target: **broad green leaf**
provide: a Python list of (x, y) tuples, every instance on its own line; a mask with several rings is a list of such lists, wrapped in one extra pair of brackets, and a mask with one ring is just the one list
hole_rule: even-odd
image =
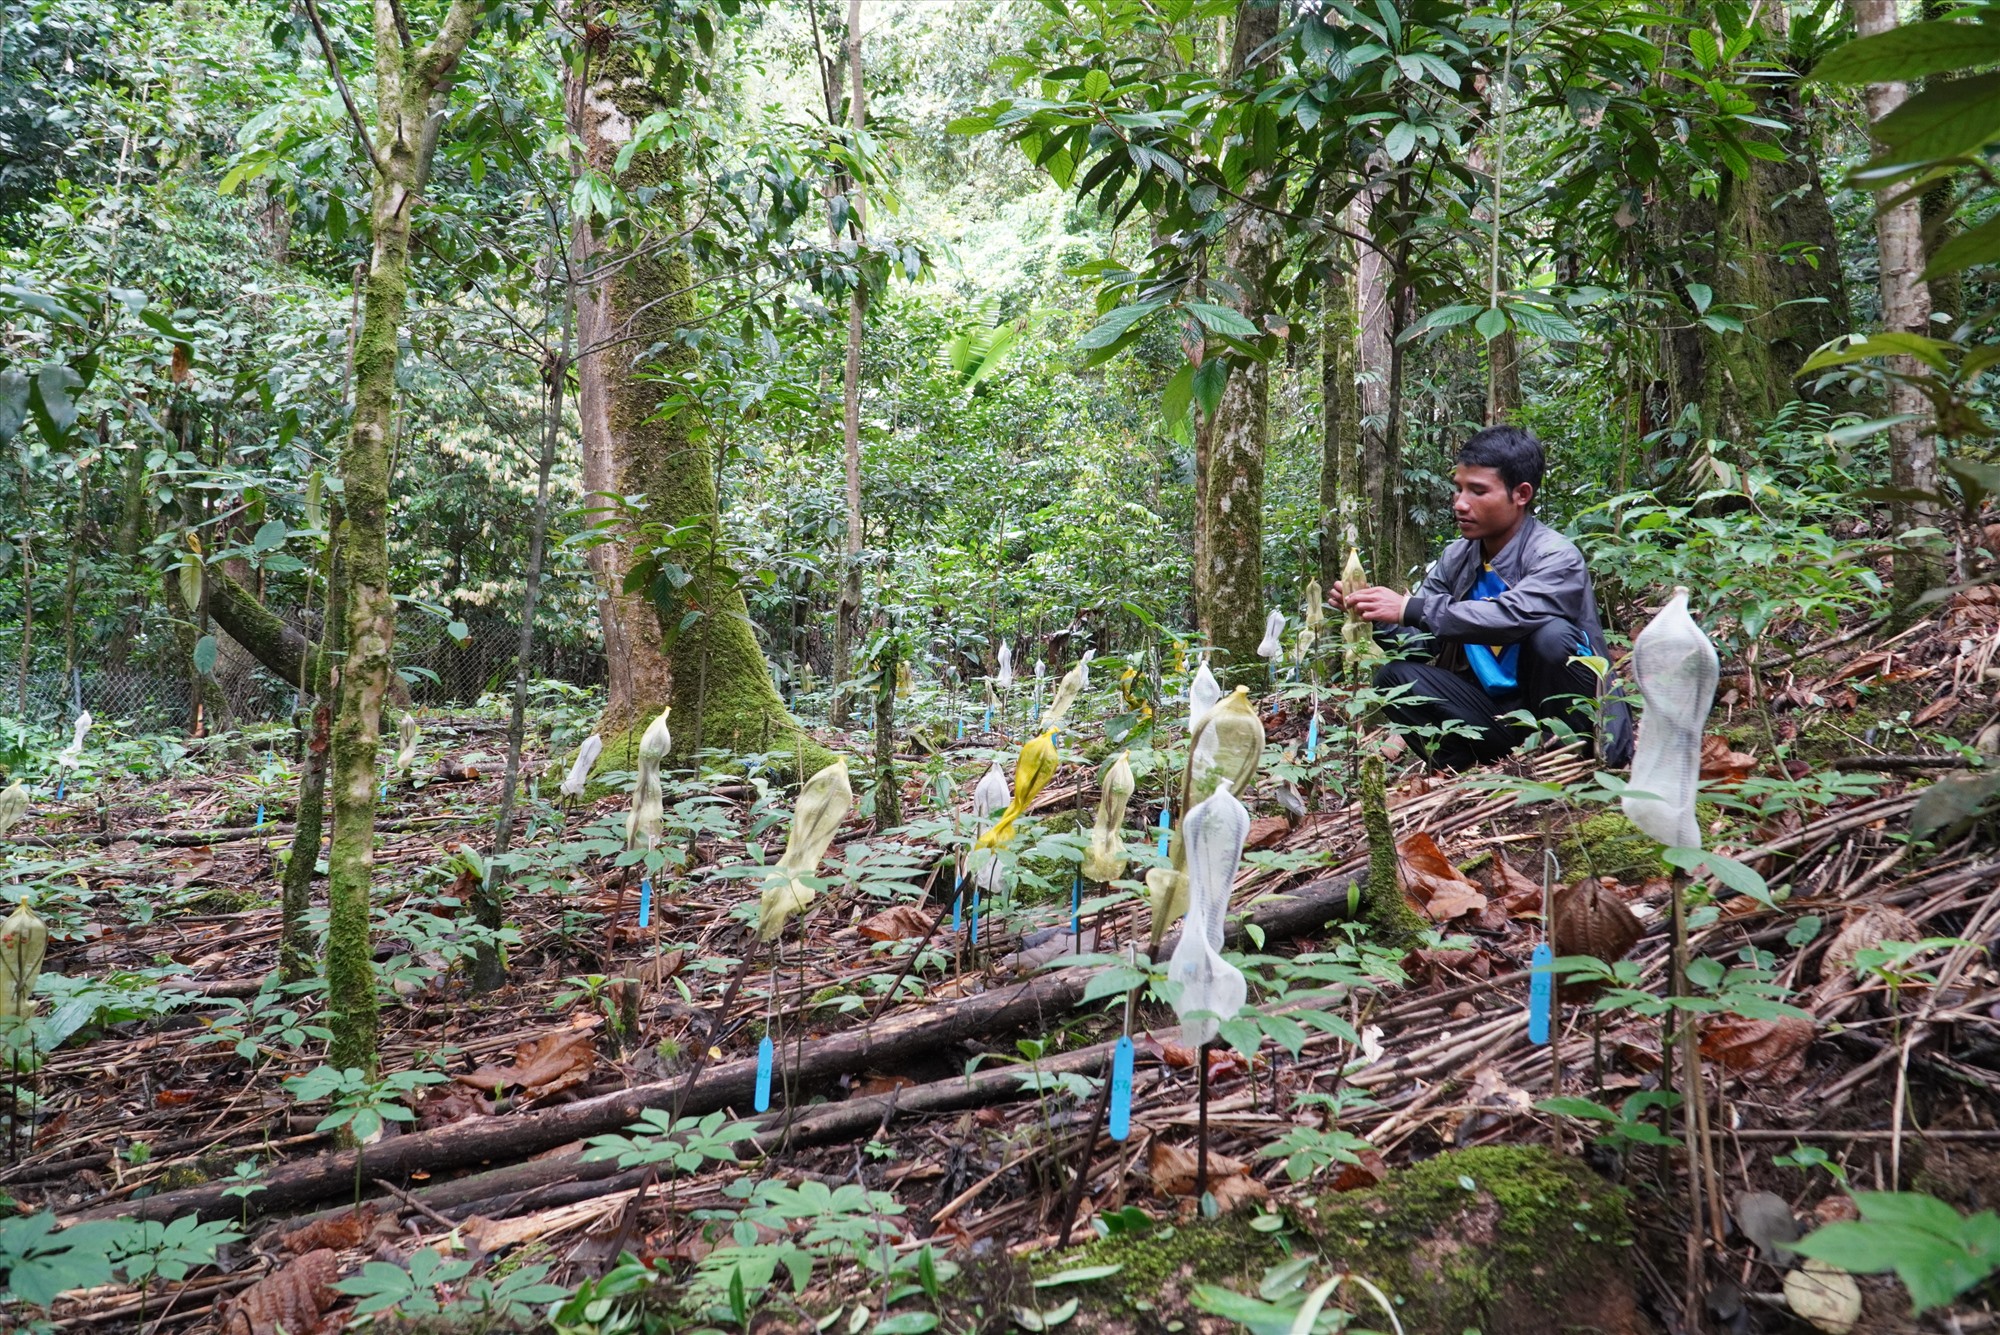
[(1409, 157), (1416, 147), (1417, 137), (1414, 127), (1406, 121), (1399, 121), (1390, 127), (1383, 140), (1383, 150), (1392, 160), (1400, 162)]
[(1107, 314), (1094, 326), (1078, 338), (1077, 346), (1087, 349), (1105, 348), (1114, 343), (1138, 322), (1162, 307), (1166, 303), (1157, 300), (1118, 307)]
[(1808, 78), (1830, 83), (1861, 84), (1903, 81), (2000, 62), (2000, 26), (1936, 21), (1900, 25), (1890, 31), (1848, 41), (1819, 59)]
[(1093, 68), (1085, 73), (1081, 84), (1083, 95), (1094, 102), (1103, 99), (1110, 89), (1111, 85), (1110, 77), (1102, 68)]
[(193, 666), (199, 675), (206, 676), (212, 673), (215, 667), (218, 655), (218, 641), (213, 634), (201, 636), (194, 647), (192, 655)]
[(1510, 325), (1505, 312), (1496, 308), (1488, 308), (1481, 312), (1475, 322), (1475, 330), (1484, 340), (1489, 342), (1505, 333)]
[(1229, 307), (1207, 302), (1188, 302), (1187, 310), (1208, 329), (1216, 333), (1241, 339), (1251, 339), (1259, 336), (1256, 327), (1240, 313)]
[(1169, 380), (1162, 394), (1162, 416), (1169, 428), (1185, 420), (1192, 401), (1193, 385), (1196, 369), (1192, 364), (1183, 364)]
[(1959, 272), (1975, 265), (1991, 263), (2000, 259), (2000, 216), (1996, 216), (1976, 227), (1952, 237), (1937, 247), (1922, 275), (1926, 279), (1938, 278)]
[(1925, 162), (1957, 157), (1980, 147), (2000, 132), (2000, 72), (1958, 79), (1923, 90), (1871, 127), (1873, 134), (1885, 147), (1870, 168), (1895, 164)]
[(1034, 1280), (1034, 1288), (1049, 1288), (1101, 1279), (1120, 1273), (1124, 1268), (1121, 1263), (1109, 1263), (1068, 1269)]
[(1719, 63), (1720, 51), (1718, 43), (1713, 33), (1705, 28), (1696, 27), (1691, 29), (1688, 34), (1690, 51), (1703, 69), (1712, 69)]
[(1706, 313), (1713, 299), (1713, 291), (1711, 287), (1698, 283), (1689, 283), (1686, 290), (1690, 301), (1698, 314)]

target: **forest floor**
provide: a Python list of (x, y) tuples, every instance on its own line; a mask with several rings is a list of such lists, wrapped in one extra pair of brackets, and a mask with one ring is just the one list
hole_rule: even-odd
[[(488, 716), (425, 717), (417, 773), (390, 786), (377, 856), (377, 916), (397, 1003), (383, 1010), (383, 1070), (435, 1075), (358, 1159), (318, 1127), (332, 1105), (285, 1088), (320, 1064), (307, 1001), (275, 992), (277, 857), (291, 830), (275, 791), (258, 826), (254, 752), (160, 783), (99, 778), (16, 829), (14, 870), (52, 926), (45, 1011), (76, 1020), (75, 1033), (20, 1085), (41, 1099), (34, 1123), (15, 1132), (0, 1190), (61, 1218), (218, 1219), (246, 1236), (206, 1251), (153, 1237), (159, 1280), (64, 1293), (46, 1314), (58, 1330), (306, 1330), (372, 1310), (550, 1330), (548, 1283), (593, 1282), (559, 1325), (609, 1332), (649, 1288), (684, 1328), (1227, 1330), (1288, 1327), (1304, 1291), (1351, 1273), (1331, 1297), (1364, 1327), (1413, 1331), (1681, 1330), (1692, 1231), (1707, 1330), (1807, 1330), (1786, 1308), (1785, 1270), (1748, 1198), (1773, 1192), (1806, 1227), (1852, 1214), (1842, 1189), (1923, 1189), (1966, 1211), (2000, 1204), (2000, 985), (1990, 953), (1951, 945), (1897, 954), (1895, 942), (1994, 938), (2000, 923), (2000, 852), (1983, 826), (1912, 843), (1911, 810), (1996, 719), (2000, 606), (1979, 589), (1895, 638), (1853, 639), (1786, 666), (1727, 667), (1705, 758), (1709, 844), (1757, 870), (1773, 898), (1696, 894), (1691, 948), (1726, 1007), (1701, 1033), (1710, 1115), (1708, 1224), (1692, 1224), (1682, 1155), (1659, 1147), (1643, 1095), (1661, 1086), (1660, 1012), (1634, 997), (1664, 990), (1673, 871), (1621, 816), (1584, 798), (1589, 761), (1551, 751), (1455, 780), (1405, 772), (1390, 794), (1408, 898), (1444, 935), (1410, 952), (1358, 948), (1342, 925), (1367, 855), (1358, 812), (1310, 790), (1305, 818), (1260, 817), (1232, 904), (1247, 922), (1265, 1041), (1208, 1053), (1208, 1219), (1197, 1199), (1198, 1066), (1166, 1005), (1138, 1005), (1129, 1136), (1108, 1139), (1097, 1091), (1122, 1028), (1126, 946), (1149, 944), (1143, 895), (1086, 893), (1074, 939), (1067, 864), (1034, 861), (971, 941), (931, 842), (851, 819), (825, 865), (832, 885), (788, 935), (775, 973), (743, 917), (757, 883), (727, 869), (781, 838), (784, 798), (739, 781), (670, 796), (690, 868), (663, 874), (642, 930), (637, 870), (615, 866), (621, 800), (542, 812), (513, 892), (507, 988), (470, 995), (453, 929), (475, 877), (454, 856), (489, 841), (505, 727)], [(1548, 879), (1622, 901), (1643, 927), (1610, 1006), (1559, 1005), (1553, 1044), (1528, 1040), (1528, 963), (1542, 933)], [(1992, 1284), (1917, 1319), (1899, 1283), (1863, 1276), (1861, 1331), (2000, 1329)], [(961, 829), (973, 779), (1011, 743), (985, 735), (905, 766), (905, 806), (944, 828), (928, 779), (950, 773)], [(1074, 749), (1034, 807), (1051, 828), (1089, 822), (1095, 768)], [(759, 1039), (777, 1047), (772, 1112), (753, 1113)], [(656, 1123), (590, 1158), (589, 1138), (623, 1134), (650, 1107), (703, 1122)], [(1535, 1107), (1554, 1093), (1600, 1105), (1561, 1116)], [(1272, 741), (1296, 741), (1304, 720), (1268, 713)], [(1082, 944), (1095, 964), (1056, 968)]]

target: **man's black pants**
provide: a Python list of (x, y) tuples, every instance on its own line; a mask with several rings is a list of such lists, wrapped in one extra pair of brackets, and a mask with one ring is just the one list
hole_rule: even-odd
[[(1520, 646), (1515, 675), (1519, 691), (1503, 696), (1488, 693), (1472, 674), (1409, 660), (1390, 661), (1377, 670), (1373, 681), (1381, 689), (1407, 685), (1410, 689), (1383, 710), (1391, 722), (1433, 767), (1460, 770), (1494, 760), (1513, 750), (1527, 733), (1517, 722), (1500, 722), (1500, 716), (1525, 709), (1540, 719), (1561, 719), (1579, 733), (1588, 737), (1594, 724), (1590, 712), (1572, 697), (1596, 698), (1597, 674), (1586, 664), (1571, 662), (1584, 638), (1580, 630), (1566, 619), (1542, 623)], [(1476, 734), (1429, 738), (1413, 730), (1436, 727), (1450, 719), (1472, 726)]]

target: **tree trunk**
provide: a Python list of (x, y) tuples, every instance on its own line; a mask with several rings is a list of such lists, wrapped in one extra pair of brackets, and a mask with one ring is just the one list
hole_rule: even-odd
[[(851, 693), (846, 683), (854, 676), (854, 646), (859, 638), (862, 591), (861, 553), (863, 548), (863, 523), (859, 416), (861, 355), (865, 322), (865, 291), (858, 279), (849, 297), (848, 335), (843, 375), (843, 455), (846, 511), (841, 589), (838, 603), (834, 645), (832, 719), (834, 726), (845, 727), (851, 722)], [(866, 120), (860, 24), (861, 0), (849, 0), (845, 46), (849, 79), (849, 125), (857, 145)], [(855, 181), (850, 215), (858, 238), (866, 231), (865, 202)], [(833, 98), (829, 96), (829, 121), (833, 115)]]
[(1351, 213), (1356, 232), (1366, 239), (1360, 243), (1356, 269), (1356, 296), (1359, 320), (1357, 393), (1361, 427), (1360, 480), (1362, 495), (1361, 549), (1365, 565), (1379, 574), (1393, 569), (1392, 549), (1396, 527), (1391, 509), (1394, 496), (1388, 437), (1390, 363), (1392, 359), (1391, 318), (1391, 267), (1377, 227), (1376, 215), (1387, 189), (1377, 183), (1356, 196)]
[(331, 743), (332, 831), (326, 973), (329, 993), (330, 1063), (339, 1068), (375, 1069), (377, 1002), (369, 921), (380, 713), (391, 680), (395, 611), (387, 544), (399, 332), (405, 313), (413, 216), (437, 139), (431, 102), (447, 88), (482, 10), (476, 0), (453, 0), (433, 41), (417, 49), (401, 45), (398, 7), (390, 0), (374, 0), (375, 124), (372, 138), (372, 250), (355, 353), (354, 410), (349, 436), (341, 452), (343, 527), (341, 558), (347, 652), (340, 678)]
[(899, 783), (895, 762), (895, 699), (901, 659), (898, 641), (892, 632), (884, 637), (876, 665), (879, 674), (875, 700), (875, 730), (874, 743), (876, 766), (875, 818), (877, 830), (886, 830), (902, 824)]
[[(712, 551), (722, 545), (715, 478), (707, 451), (690, 442), (683, 422), (659, 414), (670, 372), (693, 361), (681, 334), (695, 321), (694, 273), (679, 243), (655, 236), (630, 256), (614, 254), (610, 238), (579, 222), (572, 239), (576, 272), (599, 275), (576, 294), (577, 363), (586, 492), (595, 497), (643, 494), (643, 521), (662, 531), (700, 528), (708, 541), (691, 544)], [(671, 660), (663, 648), (662, 612), (642, 597), (622, 594), (623, 580), (637, 558), (628, 538), (596, 547), (601, 616), (613, 696), (602, 724), (604, 769), (632, 767), (641, 734), (664, 703), (686, 725), (672, 729), (677, 756), (766, 734), (795, 753), (802, 773), (811, 773), (828, 759), (784, 708), (755, 637), (742, 593), (729, 571), (709, 561), (692, 563), (693, 579), (677, 593), (678, 607), (699, 613), (701, 632), (675, 641)], [(580, 71), (572, 65), (566, 91), (568, 121), (594, 171), (611, 177), (620, 150), (646, 116), (678, 106), (685, 72), (677, 52), (665, 51), (658, 69), (644, 65), (638, 44), (618, 44)], [(637, 153), (621, 178), (628, 189), (654, 188), (672, 227), (679, 230), (679, 153)]]
[(1355, 375), (1356, 318), (1354, 281), (1348, 272), (1330, 267), (1324, 282), (1321, 358), (1322, 444), (1319, 495), (1320, 512), (1318, 561), (1321, 589), (1331, 591), (1341, 576), (1347, 529), (1364, 523), (1365, 506), (1360, 483), (1360, 410)]
[[(1913, 200), (1878, 210), (1876, 219), (1883, 329), (1926, 335), (1930, 334), (1931, 295), (1920, 276), (1926, 263), (1919, 203)], [(1891, 483), (1894, 488), (1934, 492), (1938, 485), (1936, 444), (1928, 418), (1928, 401), (1919, 389), (1898, 379), (1889, 385), (1887, 407), (1890, 415), (1914, 414), (1913, 418), (1889, 428)], [(1895, 563), (1895, 584), (1900, 600), (1907, 606), (1933, 582), (1935, 561), (1919, 553), (1899, 554)], [(1851, 0), (1857, 31), (1863, 38), (1893, 30), (1899, 21), (1896, 0)], [(1910, 95), (1907, 83), (1871, 84), (1867, 90), (1867, 108), (1872, 122), (1878, 122), (1902, 105)], [(1937, 524), (1941, 519), (1935, 507), (1924, 503), (1898, 502), (1894, 511), (1897, 530)], [(1922, 369), (1912, 357), (1890, 358), (1890, 368), (1900, 376), (1915, 376)]]
[[(1265, 617), (1262, 558), (1262, 513), (1266, 447), (1268, 440), (1269, 366), (1261, 359), (1234, 366), (1217, 407), (1209, 441), (1201, 500), (1206, 540), (1202, 576), (1196, 583), (1198, 621), (1209, 641), (1220, 650), (1224, 680), (1241, 683), (1262, 680), (1255, 651), (1262, 636)], [(1240, 204), (1224, 230), (1221, 269), (1241, 293), (1239, 309), (1255, 325), (1269, 308), (1268, 284), (1282, 263), (1282, 227), (1277, 217), (1263, 209)], [(1250, 57), (1277, 35), (1279, 5), (1252, 0), (1239, 10), (1230, 61), (1231, 78), (1244, 75)], [(1255, 200), (1268, 186), (1268, 174), (1255, 173), (1243, 183), (1242, 196)]]

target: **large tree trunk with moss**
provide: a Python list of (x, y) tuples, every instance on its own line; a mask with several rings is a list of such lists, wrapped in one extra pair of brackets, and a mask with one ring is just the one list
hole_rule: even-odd
[[(1920, 205), (1913, 200), (1878, 209), (1876, 216), (1882, 327), (1887, 331), (1929, 335), (1932, 298), (1921, 276), (1926, 263)], [(1908, 417), (1889, 428), (1891, 486), (1904, 491), (1935, 492), (1938, 486), (1937, 454), (1927, 397), (1915, 386), (1900, 378), (1889, 385), (1887, 407), (1891, 417)], [(1935, 561), (1912, 552), (1896, 560), (1895, 580), (1898, 597), (1906, 607), (1927, 589), (1937, 572)], [(1857, 32), (1864, 37), (1890, 32), (1899, 24), (1896, 0), (1851, 0)], [(1910, 95), (1907, 83), (1895, 82), (1869, 85), (1866, 100), (1871, 121), (1877, 123), (1903, 105)], [(1898, 501), (1895, 514), (1897, 530), (1938, 524), (1942, 518), (1934, 505)], [(1912, 357), (1891, 358), (1889, 367), (1901, 377), (1913, 377), (1923, 370)]]
[[(842, 569), (833, 648), (833, 688), (831, 722), (845, 728), (851, 721), (851, 692), (847, 683), (855, 674), (854, 650), (860, 636), (864, 523), (861, 483), (860, 398), (861, 359), (867, 299), (865, 287), (858, 280), (849, 295), (847, 340), (843, 371), (843, 457), (845, 520)], [(862, 61), (860, 0), (848, 0), (845, 49), (849, 83), (849, 127), (857, 147), (867, 120)], [(856, 187), (847, 214), (858, 237), (866, 228), (866, 203)], [(829, 125), (837, 116), (836, 85), (830, 77), (825, 91)], [(839, 243), (837, 215), (829, 208), (830, 241)], [(843, 179), (834, 184), (859, 185)]]
[[(573, 235), (576, 270), (598, 276), (579, 290), (577, 302), (578, 371), (586, 491), (595, 498), (641, 495), (642, 523), (660, 531), (701, 532), (693, 547), (720, 548), (717, 486), (708, 452), (691, 442), (683, 421), (660, 413), (672, 373), (695, 357), (681, 337), (695, 319), (693, 266), (675, 235), (639, 238), (630, 254), (613, 251), (611, 239), (585, 221)], [(742, 593), (729, 571), (708, 560), (688, 560), (692, 578), (676, 595), (675, 625), (684, 611), (697, 614), (695, 629), (665, 644), (661, 611), (643, 597), (623, 593), (627, 574), (641, 558), (629, 533), (597, 547), (593, 558), (601, 589), (600, 611), (613, 693), (601, 730), (605, 743), (601, 766), (630, 769), (644, 728), (664, 704), (674, 706), (676, 753), (687, 757), (705, 745), (724, 748), (764, 745), (797, 753), (804, 772), (817, 768), (825, 758), (783, 706), (756, 640)], [(568, 74), (567, 113), (592, 171), (608, 177), (640, 121), (678, 106), (686, 70), (671, 48), (652, 66), (635, 45), (618, 44)], [(670, 151), (635, 153), (621, 181), (628, 190), (652, 188), (662, 227), (679, 231), (680, 154)]]
[(1378, 572), (1393, 570), (1392, 548), (1399, 521), (1392, 509), (1395, 498), (1388, 432), (1390, 367), (1392, 356), (1391, 321), (1391, 266), (1378, 231), (1377, 215), (1387, 190), (1378, 183), (1363, 190), (1353, 201), (1350, 217), (1357, 234), (1364, 239), (1359, 243), (1355, 274), (1358, 329), (1356, 390), (1360, 429), (1361, 549), (1365, 563)]
[(341, 456), (343, 527), (340, 559), (347, 651), (340, 676), (331, 740), (332, 839), (329, 854), (327, 970), (331, 1065), (373, 1072), (376, 1062), (377, 999), (370, 933), (370, 907), (380, 713), (393, 676), (395, 609), (387, 546), (399, 333), (406, 311), (409, 257), (414, 215), (438, 138), (434, 102), (447, 90), (482, 8), (475, 0), (454, 0), (433, 40), (420, 47), (403, 45), (399, 7), (392, 0), (374, 0), (375, 122), (369, 147), (372, 158), (372, 246), (354, 362), (354, 413)]
[[(1269, 364), (1257, 360), (1234, 366), (1213, 417), (1200, 500), (1205, 540), (1201, 571), (1196, 581), (1198, 623), (1209, 642), (1222, 651), (1221, 674), (1227, 682), (1245, 683), (1262, 679), (1255, 652), (1262, 635), (1265, 616), (1261, 551), (1265, 453), (1268, 440)], [(1282, 263), (1282, 226), (1273, 212), (1241, 203), (1225, 228), (1220, 266), (1241, 293), (1239, 310), (1255, 325), (1270, 308), (1268, 285)], [(1275, 0), (1248, 0), (1238, 13), (1230, 62), (1230, 77), (1242, 77), (1254, 55), (1275, 37), (1280, 16)], [(1241, 195), (1254, 201), (1269, 187), (1268, 175), (1258, 173), (1245, 180)]]

